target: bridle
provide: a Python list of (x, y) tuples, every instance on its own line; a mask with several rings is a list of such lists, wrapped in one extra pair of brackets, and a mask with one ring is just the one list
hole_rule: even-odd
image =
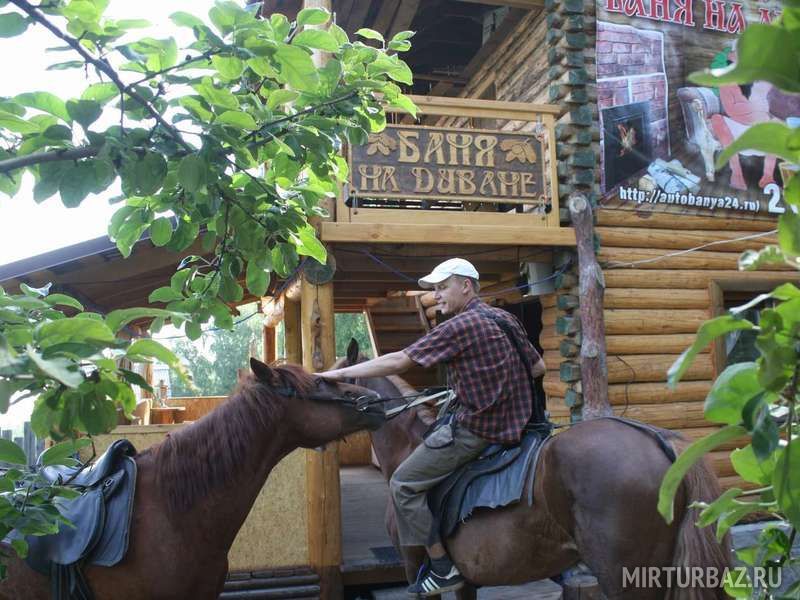
[(383, 412), (386, 420), (393, 418), (405, 411), (425, 403), (429, 403), (435, 400), (434, 406), (441, 405), (454, 397), (454, 393), (451, 389), (430, 388), (418, 393), (405, 396), (395, 396), (385, 397), (362, 394), (358, 394), (348, 391), (339, 396), (322, 395), (313, 393), (301, 396), (294, 387), (287, 385), (271, 388), (276, 392), (289, 398), (295, 398), (300, 397), (319, 402), (335, 402), (355, 409), (360, 412), (366, 412), (370, 407), (398, 400), (408, 400), (405, 404)]

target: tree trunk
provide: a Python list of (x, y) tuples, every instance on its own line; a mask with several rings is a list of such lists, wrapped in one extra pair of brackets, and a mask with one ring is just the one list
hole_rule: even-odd
[(582, 341), (580, 355), (580, 366), (583, 395), (583, 418), (588, 419), (613, 414), (608, 399), (608, 372), (607, 367), (603, 307), (603, 297), (605, 286), (603, 275), (594, 253), (592, 214), (591, 207), (583, 195), (575, 194), (570, 197), (569, 208), (576, 235), (579, 266), (580, 312)]

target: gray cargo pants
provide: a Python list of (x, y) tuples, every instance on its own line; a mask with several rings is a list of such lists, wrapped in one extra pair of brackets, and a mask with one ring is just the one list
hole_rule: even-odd
[(428, 436), (397, 469), (391, 478), (389, 485), (396, 512), (399, 538), (401, 546), (430, 546), (433, 541), (438, 541), (436, 537), (431, 538), (432, 516), (427, 504), (426, 493), (462, 465), (476, 458), (491, 443), (474, 434), (464, 427), (454, 423), (452, 427), (448, 425), (442, 426)]

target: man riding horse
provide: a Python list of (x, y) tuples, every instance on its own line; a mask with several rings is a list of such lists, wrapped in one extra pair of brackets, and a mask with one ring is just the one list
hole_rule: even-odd
[(479, 299), (479, 273), (472, 264), (462, 258), (453, 258), (440, 264), (428, 275), (419, 280), (421, 288), (434, 290), (437, 307), (442, 313), (452, 317), (403, 350), (387, 354), (365, 362), (319, 374), (330, 379), (366, 378), (400, 374), (415, 365), (429, 367), (442, 363), (446, 364), (448, 385), (455, 393), (455, 402), (449, 406), (449, 415), (397, 469), (390, 481), (390, 489), (396, 511), (401, 546), (424, 546), (430, 558), (430, 569), (423, 569), (408, 590), (411, 595), (427, 597), (458, 589), (464, 585), (464, 579), (449, 557), (437, 532), (432, 529), (433, 518), (426, 501), (426, 493), (461, 466), (477, 458), (488, 445), (496, 443), (511, 445), (519, 443), (524, 427), (531, 421), (544, 421), (544, 407), (536, 399), (531, 377), (537, 377), (545, 373), (545, 363), (530, 343), (520, 322), (508, 312), (489, 306)]

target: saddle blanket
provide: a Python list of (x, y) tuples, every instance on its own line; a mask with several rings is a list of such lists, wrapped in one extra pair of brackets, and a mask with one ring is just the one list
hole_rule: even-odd
[(428, 504), (434, 517), (433, 531), (438, 531), (442, 540), (451, 535), (459, 523), (466, 521), (477, 508), (500, 508), (519, 501), (523, 498), (526, 476), (530, 473), (527, 495), (527, 502), (532, 504), (535, 467), (539, 452), (545, 441), (551, 436), (552, 425), (548, 423), (535, 426), (525, 432), (519, 445), (510, 447), (495, 444), (487, 447), (477, 459), (461, 467), (430, 491), (427, 496)]

